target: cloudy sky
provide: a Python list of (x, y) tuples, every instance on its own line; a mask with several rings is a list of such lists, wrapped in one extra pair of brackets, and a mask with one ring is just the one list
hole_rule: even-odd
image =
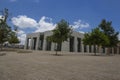
[[(18, 34), (20, 41), (21, 39), (21, 44), (24, 44), (25, 38), (27, 33), (39, 32), (43, 32), (49, 30), (51, 30), (55, 28), (57, 22), (58, 22), (62, 19), (64, 19), (69, 22), (70, 25), (73, 26), (74, 30), (81, 32), (88, 32), (93, 28), (98, 26), (102, 19), (106, 19), (108, 21), (112, 21), (112, 26), (113, 26), (115, 30), (120, 32), (120, 0), (0, 0), (0, 10), (3, 10), (4, 8), (8, 8), (10, 13), (9, 16), (10, 20), (8, 22), (11, 27), (14, 25), (19, 27)], [(1, 14), (0, 16), (1, 18)]]

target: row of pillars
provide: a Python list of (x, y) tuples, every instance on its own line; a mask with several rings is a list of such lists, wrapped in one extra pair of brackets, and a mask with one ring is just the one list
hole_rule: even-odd
[[(40, 42), (39, 37), (34, 37), (30, 38), (27, 38), (25, 44), (25, 49), (36, 50), (38, 50)], [(80, 44), (81, 48), (80, 46), (80, 52), (85, 53), (94, 53), (94, 49), (95, 47), (97, 51), (97, 46), (92, 46), (84, 45), (82, 42), (82, 40)], [(62, 44), (61, 48), (62, 46), (61, 51), (70, 51), (69, 45), (70, 47), (69, 43), (70, 44), (69, 42), (66, 42), (62, 43)], [(76, 36), (74, 39), (74, 46), (73, 44), (74, 48), (74, 51), (72, 52), (79, 52), (78, 49), (78, 45), (77, 47), (78, 43), (77, 38)], [(107, 53), (108, 49), (106, 48), (105, 48), (104, 52), (102, 48), (99, 48), (99, 51), (96, 52), (103, 53)], [(44, 38), (43, 42), (43, 46), (42, 50), (46, 50), (46, 39)], [(115, 53), (120, 54), (120, 47), (116, 47), (117, 52)], [(54, 43), (52, 43), (51, 50), (54, 51)], [(112, 53), (114, 54), (114, 50), (115, 51), (113, 47), (112, 49)], [(30, 46), (29, 44), (30, 42)], [(90, 47), (92, 48), (89, 48)]]
[(31, 37), (33, 38), (26, 38), (25, 45), (25, 49), (31, 49), (29, 50), (37, 49), (37, 48), (39, 44), (38, 45), (39, 38), (35, 37)]

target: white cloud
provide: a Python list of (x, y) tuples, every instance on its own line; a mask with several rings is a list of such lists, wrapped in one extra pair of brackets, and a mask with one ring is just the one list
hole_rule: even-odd
[(37, 21), (24, 15), (20, 15), (16, 17), (11, 18), (13, 19), (12, 20), (13, 25), (17, 26), (21, 29), (32, 28), (32, 29), (36, 29), (35, 32), (42, 32), (54, 29), (56, 25), (56, 23), (55, 25), (52, 21), (52, 18), (46, 17), (45, 16), (41, 17), (41, 18), (37, 24)]
[(25, 44), (26, 34), (22, 34), (22, 35), (18, 37), (20, 41), (21, 42), (19, 43), (24, 45)]
[(2, 17), (2, 15), (0, 15), (0, 20)]
[(24, 15), (20, 15), (16, 17), (14, 17), (12, 18), (12, 22), (15, 26), (19, 26), (18, 27), (23, 29), (28, 28), (34, 28), (38, 25), (36, 21), (37, 20), (35, 20)]
[[(53, 30), (55, 27), (57, 25), (52, 22), (52, 18), (50, 18), (43, 16), (38, 23), (38, 26), (36, 31), (34, 32), (42, 32), (50, 30)], [(47, 21), (46, 22), (46, 20), (47, 20)]]
[(18, 30), (18, 35), (21, 35), (26, 33), (22, 30)]
[(4, 20), (6, 18), (2, 15), (0, 15), (0, 20), (1, 18), (0, 22), (1, 24), (1, 20)]
[(0, 15), (0, 19), (3, 19), (3, 21), (5, 17), (2, 15)]
[[(0, 19), (2, 19), (2, 15), (0, 15)], [(0, 22), (1, 24), (1, 20)]]
[[(50, 30), (53, 30), (55, 28), (56, 24), (53, 23), (51, 18), (50, 18), (43, 16), (38, 23), (38, 26), (36, 31), (34, 32), (42, 32)], [(46, 22), (46, 20), (47, 20), (47, 21)]]
[(83, 20), (79, 20), (73, 23), (75, 24), (71, 25), (74, 29), (81, 29), (90, 27), (91, 26), (87, 23), (82, 21)]
[(85, 32), (83, 31), (79, 31), (79, 33), (85, 34)]

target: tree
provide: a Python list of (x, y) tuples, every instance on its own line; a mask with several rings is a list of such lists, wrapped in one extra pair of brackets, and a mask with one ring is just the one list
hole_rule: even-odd
[(8, 15), (8, 9), (4, 9), (4, 11), (2, 11), (3, 16), (2, 17), (0, 20), (0, 38), (1, 50), (2, 50), (3, 43), (7, 41), (8, 39), (9, 33), (11, 32), (11, 28), (10, 27), (7, 23)]
[[(111, 21), (107, 21), (104, 19), (103, 19), (100, 24), (99, 27), (106, 36), (108, 36), (110, 42), (111, 43), (103, 46), (106, 47), (110, 49), (111, 48), (117, 46), (118, 42), (119, 42), (118, 37), (119, 32), (115, 32), (114, 28), (112, 26), (112, 22)], [(108, 51), (109, 51), (109, 50), (108, 49)]]
[(20, 43), (19, 38), (18, 40), (17, 36), (15, 32), (12, 32), (11, 31), (10, 36), (8, 40), (9, 43), (12, 44)]
[(47, 37), (47, 41), (48, 40), (56, 44), (55, 48), (56, 52), (56, 56), (57, 54), (58, 49), (57, 48), (58, 44), (60, 44), (65, 41), (67, 41), (69, 37), (70, 37), (72, 32), (72, 28), (70, 26), (69, 28), (69, 23), (63, 19), (59, 22), (58, 22), (56, 27), (53, 31), (52, 29), (53, 34), (52, 35)]
[[(97, 44), (98, 48), (97, 48), (98, 50), (100, 46), (103, 46), (109, 44), (109, 40), (107, 36), (103, 33), (102, 33), (98, 27), (96, 28), (94, 28), (91, 33), (87, 33), (84, 35), (83, 42), (85, 45), (92, 45), (96, 46)], [(95, 50), (94, 54), (95, 53), (94, 55), (96, 55), (96, 47)]]
[(17, 36), (18, 28), (17, 26), (14, 26), (14, 31), (10, 32), (10, 35), (8, 41), (10, 44), (15, 44), (20, 43), (20, 42)]
[[(2, 18), (0, 20), (0, 39), (1, 51), (2, 49), (3, 43), (7, 41), (9, 41), (9, 39), (12, 39), (13, 35), (14, 32), (12, 31), (11, 27), (7, 24), (8, 16), (9, 16), (8, 9), (5, 8), (2, 12)], [(15, 34), (14, 37), (15, 39)], [(17, 39), (17, 36), (16, 37)]]

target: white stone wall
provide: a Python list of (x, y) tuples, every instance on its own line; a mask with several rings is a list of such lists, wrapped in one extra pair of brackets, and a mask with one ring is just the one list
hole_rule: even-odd
[[(39, 42), (40, 34), (44, 34), (43, 48), (44, 52), (46, 49), (46, 40), (47, 36), (48, 36), (52, 35), (52, 31), (45, 31), (47, 32), (39, 33), (41, 32), (35, 33), (27, 34), (25, 45), (25, 50), (27, 46), (27, 40), (28, 38), (31, 39), (30, 45), (30, 49), (33, 49), (33, 44), (34, 46), (33, 42), (33, 38), (36, 38), (37, 39), (36, 44), (36, 48), (35, 46), (36, 50), (38, 50)], [(76, 52), (79, 50), (77, 50), (77, 46), (78, 42), (77, 43), (77, 38), (81, 38), (81, 40), (84, 36), (84, 34), (77, 32), (73, 32), (72, 35), (74, 38), (74, 46), (73, 44), (74, 48), (75, 53)], [(70, 43), (68, 38), (68, 41), (64, 41), (62, 44), (61, 49), (61, 51), (70, 51), (69, 47), (70, 49), (69, 45)], [(54, 51), (54, 45), (56, 44), (52, 43), (51, 47), (51, 51)], [(84, 48), (80, 48), (82, 49)], [(82, 51), (84, 50), (80, 50)]]
[[(25, 48), (26, 50), (27, 48), (27, 43), (28, 45), (27, 39), (31, 39), (30, 43), (29, 41), (30, 45), (30, 48), (28, 48), (32, 50), (33, 48), (33, 44), (34, 46), (33, 41), (34, 39), (32, 38), (36, 38), (36, 43), (35, 50), (38, 50), (39, 45), (40, 41), (40, 35), (43, 34), (44, 35), (43, 48), (44, 52), (46, 49), (46, 40), (47, 36), (48, 36), (52, 35), (52, 31), (48, 31), (44, 32), (40, 33), (42, 32), (40, 32), (28, 34), (26, 35)], [(82, 41), (83, 37), (84, 39), (84, 34), (82, 33), (77, 32), (73, 32), (71, 36), (74, 37), (74, 43), (73, 48), (74, 46), (74, 52), (78, 52), (78, 42), (77, 38), (80, 38), (81, 40), (81, 50), (80, 50), (83, 54), (84, 52), (84, 45)], [(67, 40), (69, 41), (65, 41), (62, 43), (61, 50), (61, 51), (65, 51), (69, 52), (70, 50), (70, 39)], [(51, 51), (55, 51), (54, 50), (55, 46), (54, 48), (55, 44), (53, 42), (51, 45)], [(86, 48), (87, 52), (85, 53), (89, 53), (90, 49), (89, 51), (89, 47), (90, 46), (86, 45), (87, 49)], [(94, 48), (92, 45), (91, 47), (91, 51), (93, 54), (94, 50)], [(118, 50), (117, 52), (119, 55), (120, 51), (119, 53), (119, 48), (116, 49)], [(107, 47), (105, 50), (105, 54), (107, 51)], [(101, 48), (100, 50), (102, 50)], [(112, 53), (114, 53), (113, 51)]]

